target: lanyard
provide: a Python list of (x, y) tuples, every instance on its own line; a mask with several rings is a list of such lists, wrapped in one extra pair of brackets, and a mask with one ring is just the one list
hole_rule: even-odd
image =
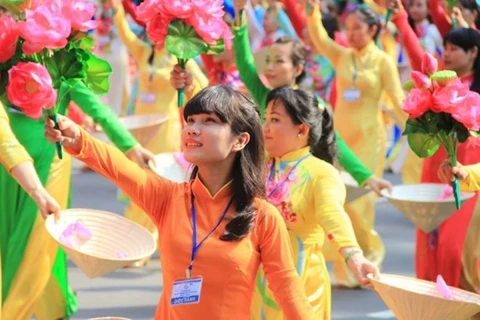
[[(309, 153), (303, 157), (296, 162), (294, 166), (290, 169), (284, 180), (280, 183), (268, 194), (267, 198), (270, 197), (278, 191), (289, 178), (292, 173), (298, 166), (301, 162), (310, 156), (311, 156), (311, 153)], [(274, 159), (271, 167), (268, 181), (269, 185), (272, 180), (274, 175), (275, 164), (275, 160)]]
[(196, 211), (194, 203), (194, 196), (192, 192), (191, 199), (191, 211), (192, 219), (193, 237), (193, 241), (191, 257), (191, 261), (186, 273), (187, 278), (191, 278), (191, 273), (193, 269), (193, 264), (197, 253), (200, 247), (207, 238), (218, 228), (225, 217), (233, 201), (233, 198), (229, 201), (218, 222), (214, 228), (197, 244), (197, 232), (196, 215)]
[[(357, 68), (355, 60), (355, 56), (352, 52), (352, 58), (353, 70), (352, 79), (353, 83), (355, 83), (357, 78)], [(366, 63), (361, 64), (362, 70), (365, 69), (366, 66), (370, 59), (371, 52), (370, 52), (365, 62)], [(359, 60), (360, 62), (360, 59)]]

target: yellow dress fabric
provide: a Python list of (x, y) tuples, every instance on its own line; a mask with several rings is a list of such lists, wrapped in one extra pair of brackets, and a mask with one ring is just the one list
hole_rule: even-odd
[(11, 129), (9, 123), (9, 119), (4, 107), (0, 102), (0, 163), (10, 172), (13, 168), (22, 163), (26, 161), (33, 161), (28, 153), (24, 148), (18, 141)]
[[(383, 116), (380, 106), (382, 94), (386, 93), (394, 105), (391, 114), (397, 124), (403, 129), (408, 116), (401, 110), (401, 105), (404, 95), (395, 63), (387, 54), (376, 47), (373, 41), (361, 50), (357, 50), (340, 46), (330, 39), (321, 22), (321, 13), (316, 5), (307, 18), (308, 29), (312, 41), (318, 52), (330, 60), (336, 71), (336, 76), (338, 96), (334, 117), (336, 128), (345, 141), (369, 170), (379, 177), (383, 176), (386, 148), (386, 135)], [(367, 259), (371, 261), (380, 267), (384, 259), (385, 249), (383, 242), (374, 228), (375, 216), (375, 204), (376, 196), (371, 193), (345, 206), (346, 210), (352, 221), (357, 239)], [(334, 275), (337, 284), (349, 287), (358, 286), (347, 267), (342, 261), (334, 261)], [(360, 90), (360, 98), (353, 101), (348, 101), (344, 98), (343, 93), (353, 88)], [(354, 65), (352, 61), (356, 61), (357, 77), (353, 83)]]
[[(51, 270), (57, 254), (58, 247), (46, 230), (43, 217), (38, 212), (30, 237), (36, 241), (29, 241), (21, 263), (11, 287), (9, 295), (3, 306), (3, 315), (4, 319), (30, 320), (33, 314), (37, 320), (50, 320), (62, 318), (65, 313), (65, 306), (61, 291), (56, 282), (51, 276)], [(50, 169), (46, 189), (49, 194), (56, 199), (62, 209), (66, 209), (68, 204), (68, 198), (71, 179), (71, 156), (64, 152), (64, 157), (61, 161), (56, 155)], [(41, 273), (37, 270), (46, 270)]]
[[(283, 197), (274, 201), (269, 197), (270, 203), (274, 204), (285, 219), (289, 233), (297, 271), (301, 278), (309, 301), (315, 312), (315, 318), (321, 320), (329, 320), (331, 316), (331, 293), (329, 276), (322, 251), (322, 247), (326, 238), (334, 245), (337, 251), (345, 247), (359, 247), (349, 218), (344, 209), (346, 190), (337, 170), (331, 165), (309, 154), (309, 146), (300, 150), (288, 154), (280, 158), (275, 158), (273, 180), (280, 183), (289, 177), (285, 183), (286, 191)], [(252, 320), (258, 319), (281, 320), (283, 315), (270, 290), (262, 272), (258, 273), (252, 308)], [(306, 157), (290, 174), (291, 169), (298, 161)], [(272, 160), (268, 164), (267, 171), (271, 172)]]
[[(28, 153), (18, 141), (10, 128), (9, 124), (9, 120), (8, 116), (5, 111), (4, 107), (0, 102), (0, 162), (9, 172), (18, 165), (26, 161), (33, 161)], [(1, 263), (1, 258), (0, 258), (0, 284), (2, 280)], [(2, 319), (2, 307), (0, 307), (0, 319)], [(2, 301), (2, 294), (0, 290), (0, 301)], [(1, 257), (1, 252), (0, 253), (0, 257)]]
[[(21, 264), (10, 289), (8, 297), (0, 310), (0, 319), (30, 320), (33, 313), (38, 320), (49, 320), (61, 318), (65, 312), (65, 306), (59, 305), (58, 301), (63, 301), (60, 291), (55, 281), (51, 280), (51, 269), (56, 256), (58, 247), (46, 230), (42, 216), (38, 214), (30, 236), (36, 241), (29, 241)], [(32, 161), (31, 157), (19, 143), (10, 128), (8, 117), (3, 106), (0, 104), (0, 161), (9, 171), (18, 165), (26, 161)], [(70, 181), (71, 157), (65, 153), (62, 162), (56, 158), (51, 168), (46, 188), (47, 192), (57, 200), (63, 209), (67, 207), (68, 193), (64, 191), (69, 189)], [(43, 268), (46, 272), (37, 272)], [(58, 299), (52, 298), (58, 295)]]
[[(472, 292), (480, 292), (480, 271), (479, 267), (480, 259), (480, 246), (478, 245), (480, 242), (480, 202), (478, 202), (474, 210), (471, 222), (470, 222), (463, 248), (463, 265), (462, 276), (460, 282), (461, 287)], [(480, 163), (475, 165), (465, 166), (469, 174), (468, 178), (460, 184), (461, 190), (467, 192), (476, 192), (480, 191)], [(471, 320), (480, 320), (480, 314), (479, 314), (471, 318)]]
[[(137, 115), (156, 113), (168, 114), (169, 119), (161, 128), (148, 145), (144, 146), (154, 154), (180, 151), (181, 122), (179, 109), (177, 105), (177, 92), (171, 85), (169, 81), (171, 71), (177, 62), (175, 57), (164, 49), (155, 51), (153, 64), (150, 66), (149, 59), (153, 50), (151, 46), (138, 38), (130, 28), (126, 19), (124, 10), (121, 5), (113, 18), (120, 38), (136, 61), (139, 80), (139, 92), (134, 112)], [(158, 239), (157, 229), (147, 215), (137, 206), (131, 202), (125, 209), (125, 217), (143, 226), (148, 230)], [(195, 61), (189, 60), (185, 68), (193, 74), (195, 89), (194, 94), (208, 86), (208, 79)]]

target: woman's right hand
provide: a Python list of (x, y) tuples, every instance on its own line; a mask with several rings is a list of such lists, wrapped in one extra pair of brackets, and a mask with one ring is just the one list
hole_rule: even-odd
[(187, 70), (182, 69), (178, 64), (175, 65), (170, 74), (170, 82), (173, 88), (178, 89), (184, 88), (185, 96), (189, 99), (193, 94), (194, 88), (193, 79), (193, 75)]
[(80, 144), (81, 130), (78, 125), (68, 118), (60, 115), (58, 115), (58, 119), (59, 125), (60, 130), (54, 129), (55, 123), (50, 119), (46, 119), (45, 124), (45, 136), (48, 141), (52, 143), (62, 142), (65, 147), (68, 147), (74, 150), (80, 150)]
[(446, 184), (451, 184), (454, 180), (455, 175), (460, 181), (461, 181), (465, 180), (468, 176), (468, 172), (461, 164), (457, 163), (457, 166), (453, 167), (451, 166), (449, 161), (445, 160), (441, 165), (438, 170), (438, 176), (441, 181)]
[(399, 0), (387, 0), (386, 3), (387, 4), (386, 8), (392, 12), (391, 19), (394, 19), (402, 12), (403, 8), (402, 2)]
[(60, 211), (60, 207), (58, 203), (47, 191), (42, 185), (41, 187), (35, 189), (35, 190), (31, 191), (30, 195), (37, 205), (42, 216), (46, 219), (50, 214), (54, 214), (56, 219), (59, 220)]

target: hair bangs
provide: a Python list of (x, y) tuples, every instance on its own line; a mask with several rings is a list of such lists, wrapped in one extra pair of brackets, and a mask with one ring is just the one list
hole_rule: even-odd
[[(185, 106), (183, 114), (185, 122), (189, 116), (203, 114), (215, 114), (222, 122), (230, 124), (232, 123), (232, 111), (230, 107), (234, 90), (228, 87), (222, 85), (210, 86), (208, 91), (204, 89), (190, 99)], [(229, 101), (229, 103), (225, 103), (225, 101)]]

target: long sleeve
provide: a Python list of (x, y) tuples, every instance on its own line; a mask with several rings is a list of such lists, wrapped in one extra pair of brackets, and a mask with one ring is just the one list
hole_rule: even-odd
[(292, 38), (298, 38), (302, 35), (297, 35), (296, 31), (294, 29), (290, 20), (288, 16), (281, 6), (277, 4), (277, 22), (282, 30), (289, 36)]
[[(252, 52), (258, 51), (261, 47), (262, 42), (266, 35), (265, 31), (262, 24), (264, 12), (265, 10), (260, 6), (256, 6), (259, 8), (254, 9), (248, 0), (246, 10), (246, 17), (248, 21), (247, 27), (248, 29), (249, 38), (251, 46)], [(258, 16), (261, 15), (261, 18)]]
[(393, 60), (389, 56), (385, 54), (382, 65), (380, 79), (382, 88), (386, 93), (390, 99), (393, 105), (392, 110), (389, 110), (390, 115), (401, 129), (404, 130), (406, 122), (408, 118), (408, 114), (403, 111), (401, 107), (404, 99), (404, 93), (397, 68)]
[(260, 247), (261, 261), (263, 268), (269, 287), (273, 293), (277, 302), (282, 310), (285, 319), (314, 320), (313, 309), (307, 299), (303, 285), (295, 268), (289, 235), (283, 219), (275, 208), (271, 204), (266, 204), (267, 209), (265, 215), (259, 223), (258, 228)]
[(111, 108), (101, 102), (99, 98), (95, 95), (81, 82), (77, 82), (77, 84), (71, 89), (70, 94), (71, 99), (87, 114), (97, 123), (101, 126), (111, 141), (123, 152), (127, 152), (137, 145), (139, 144), (135, 139), (119, 120)]
[(20, 164), (27, 161), (33, 161), (29, 154), (25, 149), (18, 141), (16, 137), (10, 128), (9, 119), (3, 105), (0, 102), (0, 162), (7, 170), (9, 173), (14, 168)]
[(428, 2), (428, 6), (431, 17), (434, 24), (435, 24), (439, 31), (443, 38), (444, 37), (445, 37), (451, 29), (451, 23), (448, 19), (443, 9), (439, 0), (429, 0)]
[(320, 11), (317, 5), (315, 5), (311, 12), (307, 17), (307, 23), (309, 35), (311, 40), (319, 54), (325, 56), (336, 69), (340, 57), (345, 53), (347, 49), (338, 44), (333, 40), (329, 36), (322, 23), (322, 16)]
[(220, 63), (214, 61), (214, 57), (215, 56), (211, 55), (202, 54), (201, 57), (201, 61), (202, 59), (203, 66), (207, 74), (207, 78), (208, 78), (210, 84), (212, 84), (212, 85), (216, 83), (216, 76), (218, 71), (222, 69), (222, 67)]
[(463, 167), (468, 171), (468, 175), (467, 179), (466, 179), (460, 183), (460, 187), (462, 191), (467, 192), (475, 192), (480, 191), (480, 163)]
[(265, 113), (265, 102), (269, 89), (264, 85), (260, 79), (250, 47), (246, 25), (238, 28), (234, 28), (234, 47), (237, 67), (242, 81), (250, 93), (259, 105), (261, 109), (262, 118)]
[(420, 43), (420, 41), (414, 31), (411, 27), (408, 22), (408, 16), (405, 10), (402, 10), (392, 21), (396, 26), (400, 32), (402, 36), (402, 40), (403, 46), (406, 52), (409, 59), (412, 70), (419, 71), (421, 70), (421, 63), (424, 53)]
[(136, 9), (136, 7), (132, 0), (123, 0), (122, 3), (124, 10), (125, 11), (130, 15), (135, 22), (137, 24), (140, 26), (145, 27), (145, 23), (137, 18)]
[(281, 0), (284, 5), (287, 13), (294, 28), (296, 32), (299, 37), (302, 37), (304, 30), (306, 26), (306, 20), (305, 15), (301, 6), (294, 0)]
[(95, 171), (112, 182), (128, 195), (128, 197), (146, 212), (152, 219), (158, 225), (177, 184), (165, 179), (159, 177), (147, 170), (142, 169), (135, 163), (131, 161), (119, 150), (111, 146), (96, 139), (82, 129), (81, 132), (81, 145), (80, 150), (75, 151), (67, 147), (65, 148), (71, 155), (80, 160)]
[(324, 162), (323, 165), (318, 172), (321, 172), (315, 178), (312, 185), (312, 191), (314, 194), (315, 204), (315, 212), (322, 227), (327, 235), (329, 240), (333, 241), (337, 249), (348, 247), (359, 247), (355, 235), (351, 221), (344, 208), (346, 193), (345, 185), (342, 181), (340, 176), (334, 167)]
[[(209, 85), (209, 82), (207, 77), (202, 70), (198, 64), (194, 59), (190, 59), (187, 63), (186, 65), (186, 69), (191, 72), (194, 81), (195, 87), (194, 94), (195, 94)], [(169, 79), (169, 75), (168, 78), (166, 79)]]
[(144, 54), (146, 50), (151, 50), (150, 46), (136, 36), (134, 32), (130, 28), (128, 24), (123, 7), (124, 6), (120, 6), (116, 12), (114, 16), (114, 24), (117, 30), (119, 36), (122, 41), (129, 51), (138, 62)]
[(338, 161), (345, 171), (347, 171), (357, 182), (361, 186), (370, 178), (374, 175), (368, 170), (357, 156), (353, 152), (348, 146), (338, 132), (336, 132), (336, 140), (338, 151)]

